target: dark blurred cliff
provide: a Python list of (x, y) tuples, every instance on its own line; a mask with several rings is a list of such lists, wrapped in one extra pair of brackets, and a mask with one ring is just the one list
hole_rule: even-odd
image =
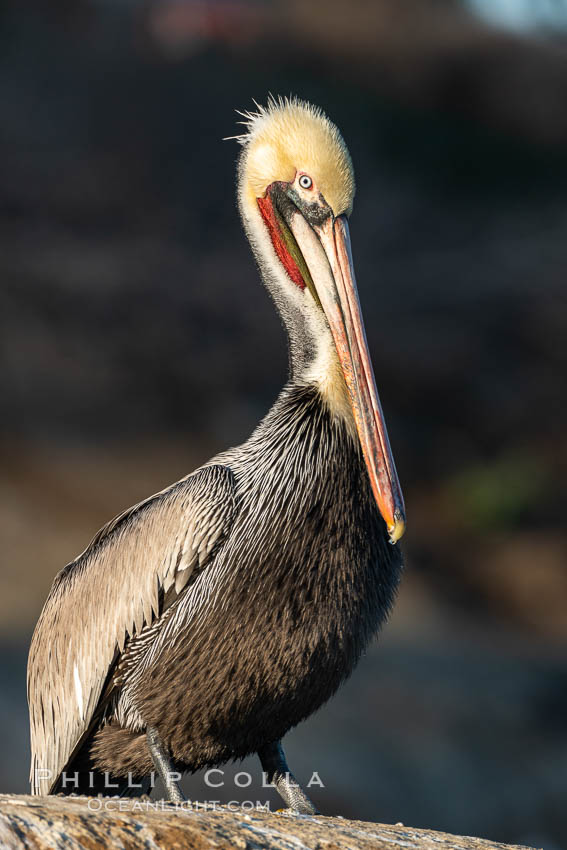
[(358, 187), (351, 227), (361, 299), (379, 387), (408, 507), (407, 575), (392, 624), (340, 696), (289, 739), (305, 771), (322, 762), (329, 789), (319, 803), (355, 817), (390, 819), (558, 848), (567, 842), (566, 608), (567, 586), (564, 482), (566, 467), (567, 59), (562, 32), (521, 34), (488, 28), (455, 0), (409, 0), (264, 4), (187, 2), (59, 3), (11, 0), (0, 10), (0, 227), (0, 537), (2, 541), (0, 620), (4, 654), (0, 716), (6, 740), (1, 789), (24, 790), (27, 754), (23, 673), (26, 643), (55, 572), (82, 550), (98, 526), (119, 510), (185, 473), (216, 451), (244, 439), (271, 403), (285, 377), (285, 341), (275, 313), (261, 286), (238, 221), (234, 198), (235, 143), (220, 141), (235, 132), (235, 111), (272, 93), (295, 93), (320, 104), (341, 127), (355, 163)]

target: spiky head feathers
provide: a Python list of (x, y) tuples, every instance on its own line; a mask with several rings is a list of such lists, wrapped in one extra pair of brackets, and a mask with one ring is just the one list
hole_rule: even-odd
[(268, 186), (276, 181), (292, 182), (298, 171), (304, 172), (312, 177), (324, 198), (337, 216), (343, 213), (350, 214), (355, 191), (354, 173), (349, 152), (338, 129), (321, 110), (304, 101), (294, 99), (270, 98), (266, 107), (256, 105), (259, 111), (242, 113), (246, 132), (235, 138), (245, 147), (241, 177), (244, 182), (243, 188), (250, 201), (263, 196)]

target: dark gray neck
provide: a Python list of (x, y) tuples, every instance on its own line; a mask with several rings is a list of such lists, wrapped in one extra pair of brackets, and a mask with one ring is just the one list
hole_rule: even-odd
[(245, 445), (253, 451), (260, 450), (269, 464), (288, 463), (291, 455), (304, 464), (313, 463), (318, 472), (324, 473), (326, 461), (341, 462), (344, 468), (367, 480), (367, 475), (359, 442), (352, 438), (345, 422), (339, 417), (332, 414), (317, 387), (291, 376), (270, 410), (255, 430)]
[(315, 359), (317, 355), (317, 344), (307, 318), (302, 311), (287, 303), (278, 307), (281, 319), (287, 334), (288, 344), (289, 376), (291, 385), (295, 382), (300, 383), (300, 376), (305, 373), (310, 365)]

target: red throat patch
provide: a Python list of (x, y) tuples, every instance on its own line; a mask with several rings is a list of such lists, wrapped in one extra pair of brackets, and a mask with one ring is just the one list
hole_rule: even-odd
[(257, 198), (257, 202), (264, 221), (269, 231), (273, 246), (280, 261), (284, 267), (288, 275), (294, 283), (302, 289), (306, 287), (299, 268), (297, 264), (289, 252), (287, 248), (273, 204), (269, 197), (264, 198)]

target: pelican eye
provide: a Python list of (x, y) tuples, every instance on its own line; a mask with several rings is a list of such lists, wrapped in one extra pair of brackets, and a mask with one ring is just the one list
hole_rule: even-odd
[(312, 188), (313, 182), (311, 178), (306, 174), (302, 174), (299, 178), (299, 186), (304, 189), (308, 189)]

